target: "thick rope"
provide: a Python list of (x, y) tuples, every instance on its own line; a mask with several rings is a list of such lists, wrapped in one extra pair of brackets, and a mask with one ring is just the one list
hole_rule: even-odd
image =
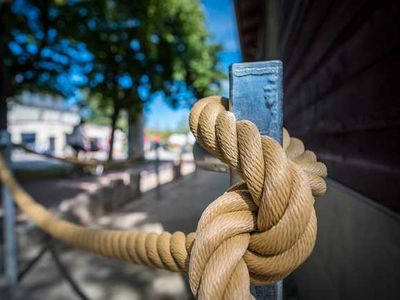
[(157, 234), (144, 232), (90, 229), (56, 218), (45, 208), (33, 200), (14, 179), (5, 165), (4, 160), (0, 158), (0, 178), (11, 192), (21, 210), (29, 216), (42, 229), (54, 237), (75, 246), (104, 256), (116, 258), (135, 263), (176, 271), (189, 271), (191, 291), (200, 299), (250, 299), (249, 284), (268, 284), (284, 278), (300, 265), (310, 254), (314, 246), (316, 235), (316, 218), (313, 206), (315, 196), (323, 194), (326, 189), (324, 178), (327, 174), (326, 166), (317, 161), (315, 155), (309, 151), (305, 151), (303, 143), (299, 139), (291, 138), (284, 130), (283, 147), (271, 138), (260, 135), (255, 125), (247, 121), (236, 121), (234, 115), (226, 110), (227, 104), (219, 97), (212, 96), (201, 100), (193, 107), (190, 117), (190, 127), (198, 142), (214, 155), (224, 161), (242, 177), (244, 181), (232, 187), (207, 207), (200, 219), (196, 232), (186, 236), (182, 232)]

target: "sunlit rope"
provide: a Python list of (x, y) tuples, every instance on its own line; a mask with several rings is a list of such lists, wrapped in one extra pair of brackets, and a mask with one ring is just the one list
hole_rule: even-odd
[(212, 154), (226, 163), (241, 176), (243, 181), (230, 188), (207, 207), (200, 218), (196, 232), (186, 235), (182, 232), (157, 234), (149, 232), (90, 229), (57, 218), (44, 207), (36, 202), (16, 181), (1, 158), (0, 163), (0, 178), (10, 191), (21, 210), (25, 213), (42, 229), (57, 239), (63, 240), (75, 247), (87, 250), (104, 256), (116, 258), (135, 263), (176, 271), (188, 271), (193, 294), (200, 299), (240, 299), (251, 298), (249, 291), (249, 284), (268, 284), (284, 278), (300, 265), (310, 254), (314, 246), (317, 226), (314, 208), (314, 196), (322, 195), (326, 190), (325, 178), (327, 174), (325, 165), (317, 161), (314, 153), (304, 149), (304, 145), (299, 139), (293, 138), (284, 129), (282, 146), (269, 137), (261, 136), (255, 125), (248, 121), (237, 121), (232, 113), (226, 110), (227, 104), (222, 98), (214, 96), (200, 100), (193, 108), (190, 117), (190, 128), (199, 143)]

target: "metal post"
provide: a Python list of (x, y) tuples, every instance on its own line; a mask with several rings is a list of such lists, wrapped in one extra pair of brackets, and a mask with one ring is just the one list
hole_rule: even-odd
[[(255, 124), (262, 135), (267, 135), (282, 143), (283, 119), (282, 105), (283, 101), (282, 80), (282, 62), (277, 60), (270, 61), (233, 64), (230, 69), (230, 105), (229, 109), (233, 112), (237, 120), (249, 120)], [(198, 144), (195, 144), (193, 151), (197, 167), (207, 170), (219, 172), (227, 172), (228, 166), (212, 156)], [(251, 291), (257, 300), (281, 300), (283, 297), (283, 282), (279, 280), (276, 284), (267, 286), (251, 286)], [(230, 176), (231, 185), (240, 179), (238, 175), (231, 171)]]
[[(83, 300), (88, 300), (87, 296), (82, 291), (62, 263), (52, 243), (52, 239), (49, 237), (45, 245), (39, 253), (27, 266), (21, 273), (18, 273), (16, 238), (16, 207), (11, 195), (5, 186), (1, 185), (1, 196), (4, 213), (3, 229), (4, 243), (4, 260), (5, 280), (6, 286), (10, 288), (11, 296), (13, 293), (13, 289), (18, 283), (19, 279), (22, 279), (33, 267), (48, 250), (49, 250), (52, 257), (61, 274), (71, 286), (75, 293)], [(7, 130), (0, 130), (0, 151), (4, 156), (6, 162), (10, 167), (10, 157), (11, 145), (10, 136)]]
[[(233, 64), (230, 69), (229, 75), (230, 81), (230, 109), (234, 114), (237, 120), (250, 120), (256, 125), (262, 135), (267, 135), (282, 143), (283, 120), (282, 105), (282, 61), (263, 61), (265, 62), (243, 63)], [(281, 300), (283, 283), (281, 281), (273, 285), (265, 286), (251, 286), (251, 292), (256, 299)], [(231, 184), (238, 180), (238, 176), (231, 171)]]
[(161, 187), (160, 168), (160, 155), (159, 151), (160, 145), (158, 142), (155, 145), (155, 151), (156, 157), (155, 162), (156, 180), (156, 198), (158, 201), (161, 200), (162, 197), (161, 192)]
[[(15, 223), (16, 223), (16, 211), (14, 202), (9, 192), (4, 185), (1, 188), (1, 195), (3, 208), (4, 212), (3, 227), (4, 251), (4, 263), (5, 281), (7, 286), (11, 287), (15, 286), (18, 282), (17, 256), (16, 253), (17, 249), (16, 244)], [(0, 130), (0, 151), (2, 152), (7, 163), (10, 165), (10, 153), (11, 145), (10, 136), (7, 130)]]

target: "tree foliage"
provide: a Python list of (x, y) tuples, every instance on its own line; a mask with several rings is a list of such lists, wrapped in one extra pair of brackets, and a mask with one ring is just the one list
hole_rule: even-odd
[(126, 110), (133, 117), (142, 111), (143, 105), (157, 95), (161, 95), (173, 106), (192, 104), (195, 98), (204, 96), (217, 89), (222, 75), (217, 69), (217, 56), (221, 46), (209, 44), (209, 36), (205, 26), (204, 17), (198, 1), (176, 0), (166, 0), (120, 1), (101, 0), (97, 1), (81, 1), (78, 9), (75, 4), (66, 4), (67, 15), (74, 15), (71, 25), (63, 35), (71, 34), (84, 42), (88, 49), (94, 56), (92, 71), (88, 74), (89, 80), (88, 88), (90, 97), (101, 102), (100, 106), (106, 111), (111, 111), (111, 124), (114, 129), (121, 110)]
[(79, 8), (74, 2), (66, 5), (67, 15), (71, 16), (75, 13), (70, 26), (65, 29), (64, 35), (70, 34), (85, 42), (88, 49), (94, 56), (93, 67), (89, 75), (89, 86), (90, 94), (102, 98), (107, 103), (111, 103), (114, 108), (140, 111), (143, 103), (150, 100), (157, 93), (162, 93), (163, 97), (174, 106), (190, 103), (187, 99), (204, 96), (217, 88), (222, 75), (217, 69), (217, 56), (220, 46), (216, 45), (210, 45), (208, 33), (205, 26), (203, 13), (198, 1), (176, 0), (111, 1), (107, 0), (79, 2)]
[(220, 45), (211, 44), (204, 20), (204, 15), (198, 0), (143, 0), (139, 1), (115, 0), (17, 0), (0, 4), (0, 18), (6, 20), (5, 33), (1, 46), (6, 50), (0, 53), (5, 62), (2, 66), (8, 75), (9, 95), (14, 95), (27, 88), (76, 96), (76, 91), (83, 90), (88, 99), (95, 102), (91, 107), (102, 111), (97, 115), (110, 114), (113, 130), (121, 110), (126, 110), (132, 119), (141, 112), (145, 103), (152, 100), (156, 96), (161, 96), (174, 107), (182, 105), (191, 105), (195, 99), (217, 91), (222, 74), (218, 69), (217, 57), (220, 50)]
[(0, 4), (0, 16), (2, 23), (1, 55), (3, 76), (7, 76), (7, 96), (13, 96), (25, 90), (41, 91), (60, 94), (67, 96), (73, 96), (79, 87), (86, 83), (85, 76), (90, 70), (93, 57), (83, 42), (69, 36), (64, 36), (59, 33), (68, 30), (69, 23), (64, 19), (69, 17), (63, 14), (63, 7), (58, 1), (44, 0), (38, 1), (16, 0), (14, 1), (6, 1)]

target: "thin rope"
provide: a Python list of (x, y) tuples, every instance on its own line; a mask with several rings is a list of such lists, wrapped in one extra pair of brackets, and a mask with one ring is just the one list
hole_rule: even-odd
[(15, 142), (12, 146), (23, 150), (26, 152), (37, 155), (67, 163), (82, 167), (95, 167), (101, 165), (105, 168), (112, 168), (118, 166), (128, 166), (133, 164), (137, 159), (135, 158), (119, 161), (114, 160), (108, 161), (103, 161), (94, 159), (86, 160), (81, 160), (77, 158), (72, 156), (68, 157), (62, 157), (53, 155), (49, 153), (45, 153), (36, 151), (23, 144), (15, 144)]

